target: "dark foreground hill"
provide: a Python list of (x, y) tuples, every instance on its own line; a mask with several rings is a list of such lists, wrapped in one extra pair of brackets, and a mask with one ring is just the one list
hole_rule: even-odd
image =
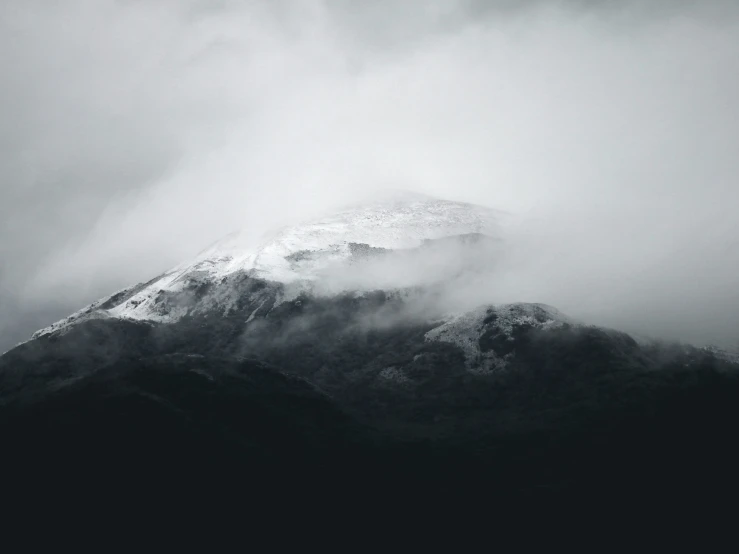
[[(182, 506), (227, 497), (278, 499), (332, 498), (349, 506), (377, 502), (428, 507), (521, 500), (588, 501), (593, 505), (716, 506), (735, 497), (739, 454), (734, 445), (739, 414), (739, 379), (736, 366), (704, 350), (676, 345), (641, 345), (623, 333), (576, 325), (538, 326), (536, 317), (505, 328), (498, 311), (490, 309), (476, 330), (478, 357), (472, 360), (463, 343), (429, 340), (427, 335), (439, 322), (399, 321), (387, 326), (357, 325), (373, 314), (395, 310), (398, 300), (382, 295), (321, 299), (304, 296), (282, 304), (257, 326), (245, 324), (250, 307), (223, 318), (187, 317), (176, 323), (158, 324), (112, 319), (92, 319), (23, 344), (0, 358), (0, 431), (3, 442), (3, 475), (10, 476), (6, 493), (17, 489), (21, 495), (91, 495), (107, 506), (123, 496)], [(489, 370), (477, 371), (486, 359), (507, 361)]]

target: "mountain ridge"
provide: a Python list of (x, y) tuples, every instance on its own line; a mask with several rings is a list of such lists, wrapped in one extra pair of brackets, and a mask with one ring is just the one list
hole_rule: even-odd
[[(194, 260), (180, 264), (147, 282), (129, 287), (94, 302), (71, 315), (36, 332), (33, 339), (54, 332), (82, 319), (93, 317), (116, 317), (163, 321), (162, 315), (154, 309), (157, 295), (181, 292), (195, 282), (207, 287), (242, 271), (249, 276), (285, 284), (296, 283), (299, 290), (321, 281), (328, 273), (358, 258), (357, 250), (405, 252), (427, 246), (437, 240), (474, 235), (500, 236), (500, 228), (495, 210), (467, 203), (447, 201), (416, 194), (388, 196), (388, 198), (368, 204), (362, 204), (300, 224), (275, 230), (255, 249), (245, 248), (238, 232), (230, 235), (201, 252)], [(180, 313), (171, 313), (172, 318), (181, 317)], [(300, 253), (311, 255), (299, 258)]]
[[(214, 483), (245, 498), (295, 498), (302, 494), (312, 499), (336, 493), (347, 507), (372, 495), (380, 502), (395, 501), (403, 491), (412, 491), (410, 499), (452, 497), (454, 507), (474, 497), (482, 500), (532, 497), (612, 499), (700, 497), (706, 482), (734, 492), (737, 457), (730, 446), (739, 412), (739, 365), (710, 350), (685, 345), (637, 340), (624, 332), (588, 325), (540, 302), (486, 303), (476, 293), (493, 285), (487, 278), (504, 249), (502, 237), (481, 233), (479, 213), (430, 226), (421, 224), (467, 206), (400, 215), (396, 231), (409, 217), (418, 223), (412, 244), (374, 241), (360, 235), (342, 235), (347, 220), (333, 229), (323, 218), (309, 243), (285, 240), (301, 232), (274, 235), (283, 266), (307, 279), (267, 279), (251, 266), (230, 267), (233, 260), (215, 256), (102, 298), (0, 357), (0, 424), (13, 474), (28, 496), (30, 484), (48, 491), (62, 479), (72, 487), (130, 487), (145, 497), (164, 483), (194, 500), (196, 491), (212, 491)], [(366, 229), (375, 230), (383, 221), (365, 217)]]

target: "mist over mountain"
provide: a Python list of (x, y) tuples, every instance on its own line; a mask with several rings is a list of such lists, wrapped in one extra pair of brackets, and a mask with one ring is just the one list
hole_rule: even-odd
[(509, 272), (508, 287), (520, 287), (510, 298), (549, 303), (591, 321), (689, 342), (736, 346), (737, 294), (732, 277), (739, 266), (735, 207), (739, 202), (736, 112), (739, 95), (736, 4), (728, 0), (591, 2), (576, 1), (393, 3), (258, 1), (253, 2), (72, 0), (55, 6), (12, 0), (0, 6), (0, 50), (11, 53), (0, 60), (4, 80), (0, 145), (0, 352), (95, 299), (171, 268), (236, 229), (252, 236), (365, 199), (383, 187), (401, 187), (438, 197), (499, 208), (520, 217), (517, 265)]
[[(630, 530), (623, 518), (644, 511), (647, 524), (675, 511), (696, 518), (680, 529), (696, 529), (697, 516), (725, 515), (739, 492), (734, 440), (739, 413), (739, 186), (739, 99), (739, 4), (727, 0), (588, 2), (576, 0), (397, 2), (151, 0), (72, 0), (62, 3), (10, 0), (0, 4), (0, 355), (0, 488), (5, 505), (41, 535), (63, 543), (44, 526), (41, 512), (76, 518), (68, 528), (83, 536), (96, 528), (84, 511), (128, 525), (96, 545), (105, 548), (132, 531), (132, 518), (150, 510), (154, 526), (179, 517), (236, 516), (243, 546), (254, 547), (255, 512), (307, 547), (286, 511), (331, 537), (343, 530), (333, 513), (380, 527), (423, 517), (425, 533), (482, 515), (486, 546), (504, 547), (495, 511), (521, 506), (527, 534), (552, 542), (531, 514), (536, 506), (569, 530), (589, 527), (565, 508), (573, 506), (619, 526), (590, 548)], [(341, 546), (352, 551), (369, 535), (359, 533)]]
[[(498, 274), (507, 257), (505, 214), (481, 206), (404, 193), (282, 228), (246, 245), (240, 233), (229, 235), (192, 259), (144, 282), (110, 294), (46, 328), (0, 357), (0, 427), (8, 453), (3, 462), (17, 475), (34, 475), (34, 495), (65, 487), (52, 477), (61, 471), (80, 491), (104, 481), (119, 495), (156, 486), (198, 502), (213, 502), (213, 484), (260, 498), (325, 496), (344, 503), (392, 497), (405, 490), (419, 503), (430, 496), (452, 503), (490, 494), (500, 499), (571, 497), (587, 501), (638, 496), (656, 502), (717, 502), (706, 493), (704, 477), (710, 466), (711, 490), (735, 491), (730, 437), (739, 407), (739, 357), (733, 352), (637, 337), (574, 318), (545, 303), (495, 301), (509, 292), (499, 285)], [(58, 459), (54, 471), (45, 476), (38, 463)], [(105, 476), (112, 471), (123, 477), (111, 483)]]

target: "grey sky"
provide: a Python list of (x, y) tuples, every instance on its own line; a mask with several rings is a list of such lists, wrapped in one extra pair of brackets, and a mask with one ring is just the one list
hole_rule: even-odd
[(112, 290), (146, 279), (190, 256), (229, 231), (245, 226), (256, 231), (348, 201), (381, 187), (401, 187), (510, 210), (526, 220), (515, 233), (521, 253), (511, 300), (546, 301), (597, 320), (697, 340), (739, 341), (739, 299), (734, 281), (739, 265), (739, 182), (739, 3), (732, 1), (545, 1), (280, 1), (6, 0), (0, 10), (0, 350), (53, 320)]

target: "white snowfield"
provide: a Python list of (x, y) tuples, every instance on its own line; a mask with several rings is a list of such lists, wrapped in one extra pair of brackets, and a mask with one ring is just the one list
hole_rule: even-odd
[[(317, 220), (273, 231), (255, 251), (244, 247), (246, 241), (239, 233), (233, 234), (201, 253), (194, 262), (178, 268), (186, 272), (196, 269), (207, 271), (216, 278), (241, 270), (252, 271), (254, 276), (283, 283), (315, 278), (317, 270), (325, 263), (350, 257), (350, 244), (365, 244), (371, 247), (393, 250), (409, 249), (422, 245), (424, 241), (459, 235), (476, 233), (494, 236), (499, 236), (501, 212), (475, 205), (441, 200), (413, 195), (352, 208)], [(302, 264), (298, 266), (286, 257), (293, 255), (320, 251), (326, 255), (316, 264)]]
[(277, 230), (265, 236), (257, 248), (246, 246), (254, 240), (238, 232), (226, 237), (201, 253), (194, 260), (176, 267), (146, 284), (134, 286), (102, 299), (34, 334), (34, 338), (66, 328), (71, 324), (85, 319), (110, 317), (156, 321), (176, 321), (192, 308), (170, 307), (163, 311), (156, 298), (163, 293), (177, 293), (193, 283), (210, 284), (222, 289), (215, 294), (220, 306), (234, 301), (228, 288), (229, 277), (239, 272), (246, 272), (249, 276), (285, 284), (296, 293), (323, 277), (327, 268), (345, 264), (351, 260), (353, 247), (364, 245), (370, 248), (398, 251), (417, 248), (427, 241), (462, 235), (484, 235), (499, 238), (504, 212), (466, 203), (442, 200), (420, 195), (406, 193), (373, 203), (353, 207), (325, 217)]

